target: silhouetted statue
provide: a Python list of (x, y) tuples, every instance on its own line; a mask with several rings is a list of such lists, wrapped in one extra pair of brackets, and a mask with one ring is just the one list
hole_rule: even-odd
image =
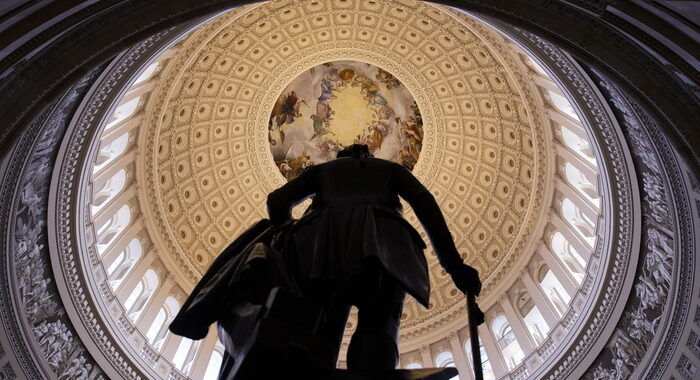
[[(403, 165), (372, 157), (366, 145), (354, 144), (339, 152), (336, 160), (310, 167), (297, 177), (270, 194), (267, 201), (270, 221), (261, 221), (244, 233), (216, 260), (195, 289), (170, 327), (173, 332), (195, 339), (204, 337), (211, 322), (218, 321), (225, 331), (224, 338), (228, 351), (241, 347), (237, 333), (248, 334), (255, 318), (245, 318), (260, 311), (271, 288), (277, 285), (320, 306), (316, 314), (303, 310), (313, 310), (313, 306), (298, 308), (292, 313), (275, 314), (275, 318), (290, 318), (312, 330), (325, 346), (313, 365), (334, 368), (351, 305), (358, 307), (358, 324), (348, 349), (347, 364), (350, 370), (388, 370), (396, 367), (398, 360), (397, 340), (405, 292), (427, 308), (430, 291), (427, 264), (423, 252), (426, 246), (418, 233), (402, 216), (401, 197), (410, 204), (429, 237), (439, 262), (462, 292), (478, 296), (481, 286), (477, 271), (462, 262), (440, 209), (431, 193)], [(291, 208), (312, 195), (312, 204), (298, 221), (291, 220)], [(283, 293), (278, 304), (282, 305), (290, 299)], [(224, 376), (227, 358), (219, 375)]]

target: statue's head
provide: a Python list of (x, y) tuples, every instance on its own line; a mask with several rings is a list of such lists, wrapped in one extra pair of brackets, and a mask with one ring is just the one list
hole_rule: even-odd
[(368, 146), (364, 144), (352, 144), (339, 151), (336, 156), (337, 158), (348, 157), (352, 157), (358, 159), (363, 159), (368, 158), (373, 156), (370, 152)]

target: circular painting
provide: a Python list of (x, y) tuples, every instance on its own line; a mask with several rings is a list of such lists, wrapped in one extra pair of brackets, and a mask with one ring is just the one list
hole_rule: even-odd
[(363, 62), (345, 60), (325, 63), (314, 67), (297, 76), (282, 92), (271, 113), (269, 121), (269, 140), (273, 157), (277, 166), (287, 180), (293, 179), (306, 167), (332, 160), (343, 147), (356, 143), (366, 144), (375, 157), (396, 161), (412, 169), (417, 162), (422, 145), (423, 133), (422, 118), (416, 102), (403, 84), (390, 73), (376, 66)]

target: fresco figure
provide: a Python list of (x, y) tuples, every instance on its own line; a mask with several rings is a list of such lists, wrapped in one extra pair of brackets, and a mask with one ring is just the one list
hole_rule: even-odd
[(290, 162), (305, 153), (313, 163), (322, 163), (334, 159), (339, 147), (354, 143), (368, 144), (371, 152), (377, 157), (402, 163), (412, 169), (417, 162), (422, 145), (423, 126), (422, 117), (413, 96), (398, 79), (388, 72), (371, 64), (354, 61), (332, 61), (313, 67), (301, 74), (285, 87), (271, 113), (268, 122), (268, 138), (275, 163), (286, 179), (290, 180), (299, 174), (298, 170), (289, 170)]

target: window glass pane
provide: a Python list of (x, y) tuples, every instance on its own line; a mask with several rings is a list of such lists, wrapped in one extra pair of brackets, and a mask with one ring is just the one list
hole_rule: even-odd
[(549, 94), (555, 107), (572, 118), (578, 120), (578, 118), (573, 108), (570, 104), (566, 98), (559, 94), (549, 90)]
[(589, 144), (587, 140), (583, 139), (578, 135), (573, 132), (569, 129), (562, 126), (560, 129), (564, 144), (568, 147), (580, 157), (595, 165), (596, 161), (594, 157)]
[[(453, 355), (449, 352), (447, 351), (446, 351), (439, 353), (435, 360), (435, 363), (437, 367), (456, 367)], [(459, 375), (453, 377), (449, 380), (459, 380)]]
[(534, 306), (527, 314), (524, 318), (524, 320), (529, 331), (535, 340), (538, 344), (542, 343), (546, 337), (548, 332), (549, 332), (549, 328), (539, 310), (537, 306)]
[(184, 364), (190, 349), (193, 343), (193, 341), (187, 338), (182, 338), (182, 339), (173, 359), (173, 363), (176, 368), (183, 370)]
[(142, 281), (140, 281), (129, 296), (124, 304), (125, 310), (129, 311), (141, 294), (143, 290), (143, 285)]
[[(489, 361), (488, 356), (482, 342), (481, 337), (479, 337), (480, 350), (480, 354), (482, 365), (482, 371), (484, 376), (484, 380), (494, 380), (495, 376)], [(472, 365), (473, 361), (471, 346), (471, 342), (468, 338), (465, 344), (465, 351), (467, 355), (470, 365)]]
[(595, 227), (596, 223), (592, 221), (585, 215), (579, 209), (569, 198), (564, 198), (561, 205), (562, 215), (567, 222), (572, 226), (574, 231), (591, 245), (595, 242)]
[(125, 152), (129, 144), (129, 134), (130, 133), (126, 132), (111, 143), (101, 148), (93, 168), (93, 174), (96, 173), (108, 165)]
[(571, 298), (551, 270), (547, 270), (547, 272), (540, 283), (542, 288), (546, 295), (562, 316), (568, 307), (568, 303)]
[(148, 341), (152, 344), (154, 343), (160, 332), (165, 323), (166, 317), (166, 313), (164, 308), (161, 308), (158, 313), (155, 319), (148, 330), (146, 334)]
[(120, 123), (120, 122), (133, 115), (138, 105), (140, 100), (140, 96), (122, 104), (117, 107), (113, 116), (113, 120), (105, 126), (105, 130), (109, 129)]
[(118, 266), (122, 263), (125, 257), (125, 254), (123, 250), (109, 267), (107, 270), (108, 276), (110, 276), (110, 278)]
[(92, 213), (94, 215), (120, 193), (124, 188), (126, 183), (127, 175), (126, 170), (122, 169), (116, 173), (98, 190), (93, 195), (93, 200)]
[(207, 369), (204, 375), (203, 380), (217, 380), (219, 370), (221, 365), (222, 359), (222, 354), (216, 351), (214, 351), (208, 364)]
[(111, 219), (98, 229), (97, 234), (98, 242), (97, 246), (99, 254), (102, 256), (108, 246), (129, 224), (131, 220), (131, 212), (129, 206), (123, 205), (115, 214)]
[(156, 71), (159, 65), (159, 62), (153, 62), (146, 68), (136, 80), (132, 86), (140, 83), (149, 79)]
[(496, 318), (492, 324), (492, 328), (495, 333), (497, 339), (497, 343), (503, 354), (504, 359), (509, 369), (512, 369), (520, 363), (524, 357), (524, 354), (505, 316), (500, 316)]

